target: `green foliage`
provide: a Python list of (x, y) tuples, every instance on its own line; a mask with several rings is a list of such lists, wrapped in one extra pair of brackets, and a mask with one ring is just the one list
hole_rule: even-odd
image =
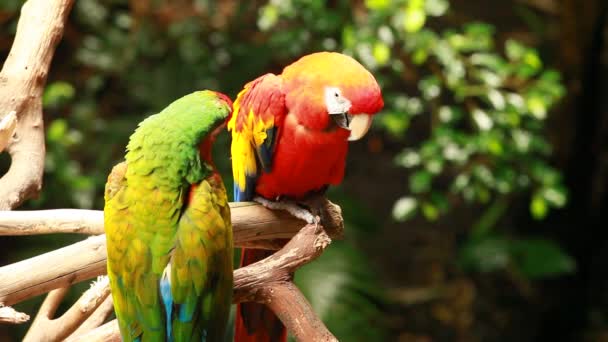
[[(336, 240), (316, 261), (299, 269), (295, 277), (296, 283), (310, 302), (315, 311), (337, 338), (344, 341), (379, 341), (386, 340), (385, 329), (382, 325), (381, 312), (378, 306), (384, 301), (376, 276), (370, 270), (370, 265), (361, 253), (345, 242)], [(360, 328), (365, 325), (365, 329)]]
[[(552, 209), (564, 206), (568, 197), (559, 172), (548, 163), (552, 148), (543, 132), (551, 109), (564, 93), (559, 74), (546, 66), (538, 51), (517, 41), (498, 37), (492, 25), (473, 21), (456, 28), (445, 19), (451, 6), (447, 0), (368, 0), (358, 3), (349, 1), (271, 0), (256, 8), (256, 2), (243, 2), (228, 10), (220, 1), (195, 1), (185, 6), (166, 7), (165, 1), (145, 2), (151, 6), (145, 10), (126, 0), (80, 0), (75, 2), (70, 21), (70, 32), (60, 44), (44, 98), (47, 147), (44, 190), (39, 199), (27, 202), (30, 208), (103, 208), (103, 187), (111, 167), (122, 159), (127, 140), (139, 121), (186, 93), (203, 88), (221, 90), (233, 98), (245, 83), (266, 72), (276, 72), (303, 54), (320, 50), (342, 51), (355, 57), (374, 72), (383, 89), (385, 108), (376, 119), (376, 126), (404, 147), (393, 159), (396, 166), (403, 169), (407, 192), (397, 200), (391, 212), (396, 220), (405, 221), (419, 216), (435, 222), (467, 205), (482, 213), (464, 243), (457, 260), (466, 270), (485, 271), (512, 269), (534, 279), (572, 271), (575, 263), (553, 242), (540, 239), (522, 239), (497, 228), (511, 203), (526, 198), (532, 217), (542, 220)], [(379, 321), (382, 287), (376, 280), (371, 264), (348, 243), (334, 243), (320, 259), (298, 272), (296, 280), (333, 332), (343, 340), (385, 340), (385, 328), (371, 323)], [(336, 200), (334, 192), (329, 196), (342, 206), (357, 234), (372, 234), (379, 220), (363, 210), (362, 200), (345, 196)], [(214, 157), (228, 189), (231, 185), (228, 135), (219, 136)], [(0, 3), (0, 10), (10, 13), (5, 32), (14, 32), (21, 0), (11, 0)]]
[(531, 279), (550, 277), (575, 271), (575, 261), (563, 251), (555, 242), (545, 239), (512, 239), (500, 236), (490, 236), (477, 239), (471, 239), (460, 249), (459, 262), (466, 269), (483, 272), (498, 271), (511, 266), (515, 271)]
[[(497, 198), (513, 200), (531, 192), (530, 213), (536, 219), (543, 219), (551, 208), (563, 208), (568, 197), (559, 172), (548, 164), (551, 148), (543, 132), (549, 109), (565, 94), (559, 73), (544, 66), (538, 51), (512, 39), (507, 39), (503, 45), (498, 45), (494, 27), (487, 23), (474, 22), (441, 31), (427, 25), (431, 21), (448, 13), (448, 1), (395, 0), (391, 1), (365, 1), (367, 13), (356, 17), (342, 29), (342, 46), (345, 52), (354, 55), (375, 72), (382, 85), (387, 107), (377, 123), (398, 140), (415, 130), (420, 139), (396, 156), (395, 164), (408, 170), (409, 194), (398, 200), (393, 209), (393, 217), (402, 222), (421, 214), (426, 220), (435, 221), (463, 204), (486, 206)], [(495, 249), (498, 260), (513, 259), (498, 257), (503, 249), (512, 252), (511, 244), (505, 249), (503, 239), (484, 240), (482, 251)], [(404, 79), (413, 84), (409, 90), (403, 90)], [(544, 249), (549, 257), (557, 256)], [(481, 255), (465, 252), (470, 256)]]

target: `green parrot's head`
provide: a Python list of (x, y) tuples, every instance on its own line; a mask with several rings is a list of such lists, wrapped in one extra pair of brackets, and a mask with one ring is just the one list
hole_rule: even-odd
[(192, 103), (187, 105), (193, 106), (197, 115), (193, 115), (190, 119), (197, 122), (192, 123), (194, 126), (205, 127), (201, 132), (207, 136), (206, 138), (214, 138), (224, 127), (232, 112), (232, 102), (228, 96), (219, 92), (208, 90), (204, 90), (195, 92), (182, 98)]
[(225, 126), (232, 113), (232, 102), (228, 96), (219, 92), (208, 90), (203, 90), (186, 96), (193, 96), (193, 107), (201, 109), (196, 111), (197, 115), (193, 115), (191, 119), (199, 122), (192, 123), (195, 126), (207, 126), (203, 131), (204, 135), (201, 140), (199, 147), (201, 158), (207, 162), (212, 163), (211, 154), (211, 148), (218, 134), (225, 130)]
[[(126, 162), (130, 165), (138, 164), (137, 168), (129, 166), (132, 172), (139, 172), (143, 174), (154, 170), (165, 169), (169, 175), (186, 175), (191, 184), (200, 181), (213, 167), (211, 156), (211, 148), (218, 133), (222, 131), (232, 111), (232, 103), (226, 95), (214, 91), (204, 90), (194, 92), (177, 99), (159, 113), (151, 116), (141, 122), (131, 137), (127, 149)], [(181, 177), (173, 177), (174, 184), (180, 185)]]

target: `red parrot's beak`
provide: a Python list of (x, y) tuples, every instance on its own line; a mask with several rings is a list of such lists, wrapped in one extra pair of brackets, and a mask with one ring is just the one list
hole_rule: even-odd
[(355, 141), (360, 139), (368, 132), (372, 122), (372, 116), (368, 114), (359, 114), (355, 115), (352, 115), (348, 128), (351, 132), (348, 139), (350, 141)]
[(351, 132), (348, 138), (349, 141), (354, 141), (358, 140), (364, 136), (368, 131), (371, 125), (372, 121), (372, 116), (368, 114), (360, 114), (354, 115), (346, 113), (337, 113), (333, 114), (330, 114), (338, 126), (347, 130)]

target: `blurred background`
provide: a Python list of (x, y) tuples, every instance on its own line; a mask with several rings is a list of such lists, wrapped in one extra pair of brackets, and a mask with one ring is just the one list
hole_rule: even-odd
[[(103, 208), (103, 185), (113, 164), (121, 161), (127, 140), (139, 121), (186, 93), (203, 88), (220, 90), (234, 97), (245, 83), (266, 72), (278, 73), (301, 55), (324, 49), (349, 53), (372, 71), (384, 89), (385, 107), (366, 138), (352, 144), (344, 184), (330, 190), (329, 197), (342, 206), (347, 226), (347, 239), (334, 242), (322, 257), (296, 274), (298, 284), (332, 332), (343, 341), (608, 341), (608, 256), (606, 216), (608, 200), (608, 2), (604, 0), (385, 0), (345, 1), (285, 0), (257, 1), (77, 0), (53, 62), (44, 98), (47, 152), (43, 193), (19, 209)], [(83, 236), (57, 235), (0, 238), (0, 266), (80, 241)], [(0, 59), (4, 59), (10, 50), (22, 0), (3, 0), (0, 4)], [(215, 159), (230, 189), (229, 135), (223, 134), (216, 145)], [(28, 326), (0, 326), (0, 340), (18, 341)], [(15, 306), (33, 316), (42, 297)], [(6, 171), (11, 159), (5, 154), (0, 155), (0, 174)], [(89, 285), (85, 283), (73, 287), (72, 301)]]

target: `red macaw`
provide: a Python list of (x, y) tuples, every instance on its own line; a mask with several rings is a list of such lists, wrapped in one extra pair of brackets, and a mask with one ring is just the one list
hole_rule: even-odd
[[(343, 178), (349, 140), (357, 140), (367, 132), (371, 124), (372, 115), (381, 110), (383, 103), (380, 87), (372, 74), (353, 58), (339, 53), (321, 52), (305, 56), (285, 68), (280, 75), (266, 74), (247, 84), (238, 95), (233, 107), (233, 115), (228, 123), (228, 129), (233, 132), (231, 146), (235, 201), (249, 201), (253, 199), (273, 209), (281, 208), (312, 224), (316, 219), (311, 213), (296, 204), (298, 200), (314, 192), (322, 191), (329, 185), (339, 184)], [(286, 331), (276, 316), (261, 304), (245, 303), (238, 306), (235, 336), (235, 341), (286, 341)], [(255, 262), (269, 255), (268, 251), (245, 249), (242, 254), (241, 266)]]

